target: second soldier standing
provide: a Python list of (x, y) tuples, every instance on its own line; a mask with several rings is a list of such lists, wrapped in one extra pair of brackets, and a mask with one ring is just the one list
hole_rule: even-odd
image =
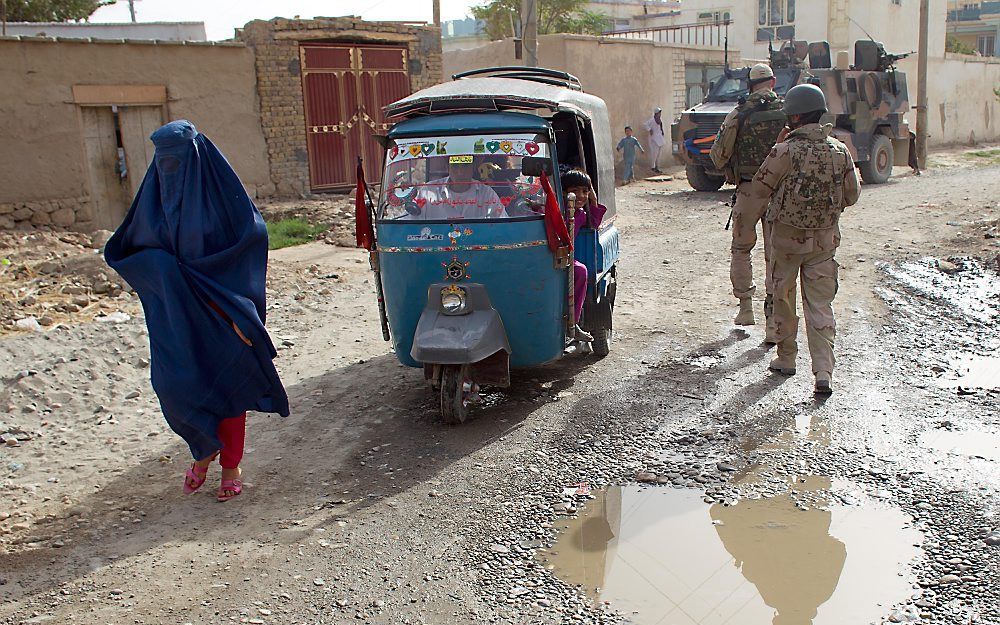
[[(740, 308), (734, 320), (735, 325), (751, 325), (755, 323), (752, 302), (756, 289), (753, 277), (751, 254), (757, 242), (757, 223), (762, 222), (765, 262), (770, 257), (768, 242), (769, 226), (763, 219), (767, 206), (767, 199), (752, 196), (750, 192), (751, 181), (770, 151), (786, 122), (781, 99), (774, 93), (775, 79), (772, 69), (766, 64), (756, 64), (749, 72), (749, 95), (741, 99), (738, 106), (726, 118), (712, 147), (710, 155), (714, 164), (726, 174), (727, 181), (737, 186), (732, 214), (733, 225), (730, 273), (734, 296), (739, 300)], [(772, 287), (770, 272), (765, 277), (766, 296), (764, 306), (766, 326), (765, 343), (775, 343), (771, 318)]]

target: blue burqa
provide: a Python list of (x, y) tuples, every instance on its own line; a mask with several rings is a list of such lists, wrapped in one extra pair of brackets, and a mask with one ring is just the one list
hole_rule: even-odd
[(265, 280), (269, 240), (264, 221), (231, 166), (218, 149), (187, 120), (168, 123), (150, 135), (155, 147), (154, 159), (125, 219), (105, 247), (105, 259), (135, 290), (143, 305), (151, 347), (151, 381), (169, 426), (187, 442), (195, 459), (205, 458), (222, 447), (216, 433), (220, 421), (253, 410), (289, 415), (288, 399), (273, 363), (276, 352), (265, 328)]

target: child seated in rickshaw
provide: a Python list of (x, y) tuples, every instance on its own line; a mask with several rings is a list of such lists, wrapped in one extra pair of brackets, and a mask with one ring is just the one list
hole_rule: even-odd
[[(574, 239), (583, 227), (598, 228), (608, 208), (598, 203), (590, 176), (579, 170), (571, 170), (562, 174), (560, 178), (562, 189), (567, 197), (567, 203), (574, 214)], [(576, 331), (577, 341), (592, 342), (594, 337), (580, 328), (579, 324), (587, 291), (588, 270), (582, 263), (574, 260), (574, 296)], [(572, 205), (570, 202), (571, 193), (573, 197)]]

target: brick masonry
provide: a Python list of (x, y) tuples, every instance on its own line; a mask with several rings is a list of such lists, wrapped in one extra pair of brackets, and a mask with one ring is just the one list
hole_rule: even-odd
[(254, 50), (255, 55), (262, 128), (267, 144), (271, 178), (278, 196), (303, 196), (309, 193), (309, 170), (299, 50), (299, 42), (316, 40), (364, 43), (385, 43), (406, 44), (409, 52), (411, 88), (415, 91), (442, 82), (442, 69), (440, 29), (432, 26), (390, 22), (366, 22), (356, 18), (318, 18), (309, 20), (283, 19), (249, 22), (238, 34), (239, 38)]

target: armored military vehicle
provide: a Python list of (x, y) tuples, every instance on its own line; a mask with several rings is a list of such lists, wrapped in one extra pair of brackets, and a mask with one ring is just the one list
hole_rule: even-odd
[[(819, 86), (827, 97), (829, 111), (822, 122), (835, 124), (833, 135), (848, 146), (867, 184), (885, 183), (889, 178), (894, 165), (915, 164), (911, 132), (904, 116), (910, 108), (905, 74), (895, 69), (895, 63), (909, 55), (887, 54), (882, 43), (865, 39), (855, 43), (855, 64), (849, 67), (846, 51), (839, 54), (836, 68), (832, 64), (829, 44), (791, 41), (771, 53), (771, 64), (776, 80), (775, 91), (782, 96), (794, 85), (807, 83)], [(717, 133), (727, 115), (748, 92), (749, 68), (728, 69), (714, 82), (704, 102), (684, 112), (671, 127), (672, 150), (675, 161), (685, 166), (690, 186), (699, 191), (716, 191), (725, 183), (724, 175), (714, 166), (709, 155)]]

